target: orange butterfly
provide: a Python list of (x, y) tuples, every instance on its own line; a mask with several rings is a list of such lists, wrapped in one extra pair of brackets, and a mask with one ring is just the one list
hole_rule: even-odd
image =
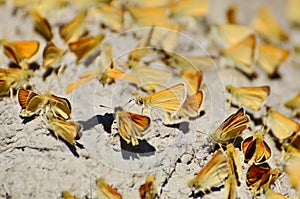
[(244, 156), (244, 161), (249, 164), (256, 163), (263, 163), (270, 159), (272, 155), (272, 151), (270, 147), (267, 143), (263, 138), (264, 132), (260, 131), (256, 131), (253, 135), (246, 138), (244, 140), (242, 143), (242, 149)]
[(271, 169), (269, 165), (266, 163), (262, 165), (258, 165), (252, 164), (254, 165), (250, 166), (246, 174), (246, 183), (248, 187), (251, 187), (251, 191), (256, 195), (262, 190), (268, 189), (270, 185), (274, 183), (275, 179), (276, 180), (280, 173), (280, 171), (278, 168), (274, 169)]
[(11, 68), (3, 69), (5, 68), (0, 68), (0, 96), (5, 96), (9, 94), (9, 92), (12, 97), (13, 93), (13, 90), (16, 90), (20, 88), (24, 87), (28, 84), (29, 78), (33, 77), (34, 74), (32, 70), (21, 69), (17, 68)]
[(115, 110), (115, 118), (117, 126), (118, 131), (120, 135), (127, 143), (127, 144), (131, 143), (134, 146), (139, 144), (138, 139), (144, 139), (146, 134), (149, 132), (151, 123), (151, 119), (147, 116), (142, 115), (129, 112), (125, 111), (124, 109), (120, 107), (116, 107)]
[(255, 52), (256, 40), (255, 36), (252, 34), (247, 37), (225, 49), (221, 49), (220, 53), (228, 63), (228, 65), (232, 65), (234, 66), (245, 74), (250, 77), (254, 76), (255, 73), (253, 68), (254, 62), (254, 56)]
[(4, 50), (5, 55), (11, 59), (22, 68), (24, 69), (28, 69), (28, 66), (27, 61), (30, 59), (38, 52), (39, 48), (40, 45), (38, 41), (25, 40), (23, 41), (13, 41), (3, 40), (1, 41), (3, 48), (3, 52)]
[(121, 193), (120, 195), (115, 189), (114, 189), (109, 185), (107, 183), (103, 178), (99, 178), (97, 181), (98, 195), (99, 198), (104, 199), (122, 199)]
[(156, 185), (154, 176), (152, 175), (148, 175), (146, 180), (145, 184), (141, 185), (139, 190), (141, 199), (155, 199), (157, 195)]
[(290, 137), (293, 133), (297, 133), (300, 129), (300, 124), (280, 113), (271, 108), (269, 108), (267, 115), (266, 122), (267, 128), (268, 126), (267, 132), (271, 130), (275, 137), (281, 141)]
[(71, 121), (67, 121), (59, 119), (56, 118), (51, 112), (47, 112), (46, 115), (48, 120), (47, 122), (47, 126), (54, 134), (57, 138), (60, 137), (64, 140), (68, 142), (70, 144), (75, 146), (75, 140), (76, 140), (80, 139), (81, 135), (81, 130), (82, 128), (80, 124), (76, 122)]
[(258, 55), (257, 62), (258, 64), (268, 75), (272, 77), (275, 73), (276, 74), (279, 67), (282, 63), (286, 60), (290, 53), (289, 50), (270, 44), (259, 44), (258, 47)]
[(189, 181), (188, 185), (190, 188), (194, 188), (197, 192), (198, 191), (205, 193), (206, 190), (211, 190), (212, 188), (216, 188), (221, 186), (224, 182), (228, 175), (228, 169), (229, 171), (227, 156), (220, 151), (218, 151), (213, 157), (199, 172), (193, 179)]
[(81, 59), (87, 56), (101, 43), (105, 36), (104, 34), (100, 34), (96, 36), (91, 36), (83, 37), (76, 41), (70, 42), (69, 44), (69, 48), (71, 52), (75, 54), (77, 58), (76, 63), (78, 64)]
[(47, 41), (51, 41), (53, 37), (53, 34), (51, 26), (47, 19), (42, 16), (41, 15), (37, 10), (31, 10), (30, 13), (34, 21), (34, 30), (39, 34)]
[(237, 112), (231, 115), (215, 130), (209, 135), (208, 140), (212, 140), (218, 143), (219, 144), (224, 144), (228, 142), (239, 135), (246, 129), (249, 127), (249, 123), (250, 119), (249, 118), (247, 114), (246, 116), (244, 109), (240, 108)]
[(275, 18), (267, 6), (262, 6), (258, 11), (254, 19), (253, 20), (252, 25), (254, 28), (260, 35), (262, 37), (266, 40), (271, 42), (275, 44), (277, 44), (283, 41), (287, 41), (289, 38), (288, 34), (284, 31)]

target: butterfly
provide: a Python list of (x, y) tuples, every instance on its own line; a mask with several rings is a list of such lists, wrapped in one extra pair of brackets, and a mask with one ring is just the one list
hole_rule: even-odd
[(69, 101), (65, 98), (59, 97), (50, 93), (46, 92), (39, 94), (29, 91), (25, 89), (19, 89), (18, 92), (18, 101), (21, 107), (21, 116), (24, 117), (29, 117), (35, 115), (37, 115), (41, 113), (46, 112), (47, 112), (49, 108), (55, 118), (64, 119), (62, 120), (67, 120), (71, 118), (71, 105)]
[(100, 55), (96, 60), (97, 64), (97, 68), (94, 70), (83, 73), (77, 81), (72, 83), (67, 87), (66, 92), (66, 93), (70, 93), (71, 92), (77, 87), (82, 84), (97, 78), (104, 86), (107, 82), (109, 84), (113, 83), (115, 79), (124, 79), (132, 82), (138, 84), (138, 79), (132, 74), (128, 74), (118, 69), (113, 67), (114, 66), (112, 54), (112, 49), (111, 45), (107, 43), (102, 48), (101, 54)]
[(223, 24), (221, 25), (215, 25), (212, 27), (212, 31), (215, 41), (221, 46), (227, 48), (240, 42), (251, 35), (255, 34), (253, 29), (246, 26), (233, 24)]
[(228, 175), (228, 169), (229, 171), (227, 156), (220, 151), (217, 151), (214, 155), (212, 159), (205, 165), (193, 179), (188, 182), (188, 186), (191, 188), (195, 189), (196, 191), (205, 193), (206, 190), (211, 191), (212, 188), (216, 188), (222, 186), (225, 181)]
[(251, 109), (256, 111), (260, 110), (263, 105), (265, 104), (266, 100), (270, 93), (270, 87), (268, 86), (247, 87), (236, 87), (229, 85), (227, 87), (226, 85), (226, 89), (232, 96), (232, 102), (230, 102), (239, 106), (245, 106)]
[(152, 37), (154, 31), (154, 27), (152, 26), (153, 27), (149, 28), (147, 32), (142, 37), (138, 42), (133, 50), (131, 50), (128, 56), (127, 64), (130, 69), (135, 69), (133, 68), (139, 67), (139, 64), (142, 60), (149, 52), (151, 45), (150, 45)]
[(298, 170), (299, 172), (300, 160), (300, 153), (294, 153), (294, 155), (290, 157), (290, 158), (285, 161), (284, 170), (287, 173), (289, 181), (292, 187), (296, 189), (299, 193), (300, 189), (299, 177), (300, 177)]
[(59, 137), (66, 141), (67, 142), (72, 145), (76, 145), (75, 140), (81, 139), (80, 138), (82, 134), (81, 131), (82, 128), (80, 124), (76, 122), (70, 121), (66, 121), (61, 119), (57, 119), (51, 112), (47, 112), (46, 114), (47, 120), (47, 128), (52, 131), (57, 138)]
[(26, 69), (13, 68), (9, 68), (3, 69), (5, 68), (0, 68), (0, 96), (5, 96), (9, 94), (12, 96), (13, 94), (13, 90), (16, 90), (23, 87), (26, 87), (30, 78), (34, 76), (34, 74), (32, 70)]
[(294, 113), (295, 111), (294, 116), (298, 116), (299, 115), (300, 117), (300, 92), (298, 93), (291, 99), (284, 103), (286, 104), (284, 104), (285, 106), (286, 107), (294, 111)]
[(29, 40), (15, 41), (1, 40), (1, 41), (3, 48), (4, 54), (11, 59), (22, 68), (24, 69), (28, 69), (28, 65), (27, 61), (30, 59), (38, 52), (39, 48), (40, 45), (38, 41)]
[(192, 95), (199, 91), (201, 85), (203, 80), (203, 75), (201, 71), (195, 70), (182, 70), (181, 73), (181, 77), (185, 80), (187, 88), (188, 94)]
[(154, 92), (163, 85), (165, 85), (170, 78), (170, 73), (164, 70), (153, 68), (147, 66), (139, 65), (136, 64), (135, 67), (132, 68), (129, 74), (130, 76), (130, 74), (134, 75), (137, 79), (137, 86), (142, 90), (148, 93), (152, 93)]
[(171, 16), (177, 15), (182, 16), (188, 16), (197, 17), (204, 16), (207, 14), (208, 10), (208, 0), (182, 0), (180, 1), (175, 1), (171, 3), (169, 7)]
[(274, 136), (281, 141), (288, 138), (293, 134), (298, 132), (300, 130), (300, 126), (298, 123), (282, 114), (278, 112), (271, 108), (269, 108), (266, 119), (266, 124), (268, 128), (267, 131), (268, 132), (271, 130)]
[(237, 151), (232, 143), (231, 143), (226, 146), (226, 153), (228, 160), (228, 166), (229, 168), (228, 173), (228, 177), (225, 182), (225, 198), (229, 198), (232, 199), (237, 198), (237, 186), (240, 186), (239, 177), (241, 173), (241, 166), (238, 151)]
[(265, 194), (264, 194), (266, 199), (288, 199), (288, 198), (281, 194), (276, 192), (270, 188), (268, 188), (265, 190)]
[(238, 69), (245, 74), (250, 77), (254, 76), (255, 73), (253, 68), (254, 62), (255, 49), (256, 43), (256, 39), (254, 35), (250, 33), (250, 35), (238, 42), (232, 45), (227, 48), (223, 49), (220, 51), (220, 55), (223, 56), (224, 61), (229, 63), (227, 64), (229, 65), (233, 65)]
[(249, 123), (250, 119), (249, 118), (247, 114), (246, 116), (244, 109), (240, 108), (237, 112), (231, 115), (215, 130), (209, 135), (208, 140), (212, 140), (218, 143), (219, 144), (224, 144), (228, 142), (239, 135), (246, 129), (249, 127)]
[(178, 110), (184, 101), (186, 96), (185, 92), (185, 88), (184, 84), (177, 84), (173, 86), (147, 96), (141, 96), (137, 97), (134, 99), (136, 104), (140, 106), (143, 106), (143, 112), (145, 111), (144, 107), (145, 108), (149, 109), (150, 108), (163, 111), (166, 113), (171, 115), (174, 112)]
[(199, 91), (194, 94), (195, 95), (188, 96), (182, 105), (172, 116), (171, 120), (174, 120), (184, 118), (188, 118), (188, 117), (192, 118), (197, 117), (200, 113), (200, 109), (204, 99), (204, 95), (203, 91)]
[(146, 7), (129, 6), (131, 5), (127, 6), (126, 5), (126, 9), (130, 15), (137, 25), (141, 27), (150, 26), (162, 27), (167, 28), (172, 27), (175, 23), (174, 21), (169, 18), (166, 6)]
[(42, 16), (41, 15), (37, 10), (31, 10), (30, 13), (34, 21), (34, 30), (39, 34), (47, 41), (51, 41), (54, 35), (53, 34), (51, 26), (47, 19)]
[(300, 8), (300, 2), (297, 0), (288, 0), (287, 3), (286, 7), (286, 11), (287, 17), (289, 21), (292, 25), (296, 25), (299, 26), (300, 24), (300, 13), (298, 12)]
[(97, 181), (97, 188), (98, 198), (105, 199), (122, 199), (121, 193), (120, 195), (114, 188), (113, 188), (109, 185), (107, 183), (103, 178), (99, 178)]
[(155, 177), (152, 175), (148, 175), (146, 179), (146, 180), (145, 184), (141, 185), (139, 190), (141, 199), (155, 199), (157, 195), (156, 185), (155, 181)]
[(69, 43), (77, 41), (83, 34), (84, 32), (84, 24), (87, 13), (86, 11), (81, 11), (83, 12), (79, 12), (78, 15), (69, 22), (60, 26), (59, 28), (59, 32), (60, 36), (65, 42), (65, 43), (69, 44)]
[(98, 17), (100, 18), (102, 24), (103, 24), (107, 27), (113, 31), (121, 32), (123, 30), (124, 10), (123, 8), (119, 8), (115, 6), (104, 4), (100, 4), (99, 6), (89, 11), (89, 16)]
[(63, 57), (66, 52), (65, 50), (58, 48), (52, 41), (48, 41), (43, 51), (43, 67), (48, 68), (57, 64), (60, 64), (60, 61), (62, 57)]
[(262, 38), (272, 43), (277, 44), (283, 41), (287, 41), (289, 38), (288, 34), (284, 31), (275, 18), (268, 7), (267, 6), (264, 6), (260, 7), (257, 13), (252, 22), (252, 24), (253, 28), (257, 31)]
[(131, 143), (133, 147), (139, 144), (138, 139), (144, 139), (147, 133), (149, 132), (151, 124), (151, 119), (147, 116), (125, 111), (122, 107), (116, 107), (114, 111), (115, 113), (115, 119), (117, 127), (119, 134), (127, 143), (127, 144)]
[(71, 52), (75, 54), (77, 58), (76, 63), (78, 64), (81, 59), (87, 56), (101, 43), (105, 36), (105, 35), (100, 33), (100, 34), (95, 36), (91, 36), (83, 37), (76, 41), (70, 42), (69, 44), (69, 48)]
[(244, 140), (241, 147), (244, 155), (244, 161), (249, 164), (252, 164), (253, 162), (257, 164), (260, 164), (265, 162), (270, 159), (272, 155), (272, 151), (270, 147), (267, 142), (263, 139), (264, 133), (265, 132), (258, 130), (260, 131), (256, 131), (253, 135), (246, 138)]
[(78, 199), (78, 198), (74, 196), (67, 191), (63, 191), (62, 194), (63, 199)]
[(257, 62), (260, 67), (270, 76), (272, 77), (275, 73), (276, 74), (279, 67), (282, 63), (286, 60), (290, 53), (289, 50), (270, 44), (259, 44), (258, 47), (258, 53)]
[(262, 190), (268, 189), (270, 185), (274, 183), (275, 179), (276, 180), (280, 173), (280, 170), (277, 168), (273, 169), (266, 163), (261, 165), (256, 165), (254, 164), (250, 166), (246, 174), (246, 185), (251, 188), (252, 193), (253, 193), (256, 195)]

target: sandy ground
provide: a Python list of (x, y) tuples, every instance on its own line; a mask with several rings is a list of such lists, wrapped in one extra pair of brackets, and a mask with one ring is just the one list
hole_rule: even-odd
[[(99, 107), (100, 104), (111, 107), (122, 106), (134, 97), (131, 93), (137, 89), (124, 80), (117, 81), (115, 84), (103, 86), (96, 79), (79, 87), (70, 94), (66, 94), (65, 90), (68, 84), (76, 80), (80, 74), (95, 67), (95, 62), (87, 68), (83, 64), (75, 65), (75, 56), (69, 53), (63, 58), (63, 63), (67, 65), (67, 69), (58, 76), (52, 74), (44, 83), (41, 79), (43, 71), (37, 71), (34, 78), (30, 80), (37, 92), (48, 91), (57, 95), (67, 97), (72, 105), (72, 119), (83, 125), (83, 137), (78, 141), (83, 147), (77, 147), (76, 152), (70, 150), (65, 143), (52, 136), (45, 126), (45, 121), (40, 117), (23, 125), (19, 114), (20, 109), (16, 99), (3, 98), (0, 102), (0, 183), (0, 198), (60, 198), (62, 190), (67, 190), (80, 198), (96, 198), (96, 179), (103, 177), (126, 198), (139, 198), (139, 188), (144, 182), (148, 174), (155, 174), (160, 198), (188, 198), (191, 194), (191, 190), (187, 187), (187, 183), (208, 161), (213, 156), (209, 152), (210, 143), (206, 141), (207, 135), (224, 120), (227, 116), (236, 111), (225, 100), (230, 96), (225, 93), (225, 85), (229, 84), (242, 86), (271, 85), (271, 94), (266, 104), (291, 117), (291, 112), (283, 107), (283, 103), (300, 90), (300, 74), (299, 65), (293, 61), (292, 55), (279, 70), (282, 79), (270, 80), (259, 68), (255, 69), (259, 76), (253, 82), (234, 69), (221, 67), (216, 62), (212, 70), (204, 71), (204, 82), (202, 88), (205, 93), (205, 100), (202, 106), (203, 112), (202, 116), (190, 121), (185, 121), (179, 125), (168, 127), (159, 122), (155, 123), (146, 141), (142, 141), (138, 147), (129, 147), (124, 143), (120, 143), (118, 135), (114, 136), (110, 129), (113, 119), (113, 109)], [(0, 29), (1, 38), (12, 39), (35, 39), (40, 41), (42, 50), (46, 42), (32, 30), (32, 22), (29, 17), (24, 16), (26, 12), (21, 10), (15, 16), (11, 16), (13, 9), (10, 5), (0, 7), (1, 24)], [(179, 43), (176, 51), (182, 55), (216, 54), (216, 49), (211, 48), (209, 44), (210, 40), (200, 30), (181, 33)], [(234, 2), (239, 2), (242, 23), (246, 24), (250, 21), (261, 1), (239, 1), (233, 1), (225, 0), (221, 6), (219, 1), (210, 1), (208, 19), (212, 23), (225, 23), (224, 12), (227, 6)], [(117, 35), (108, 32), (103, 43), (111, 43), (113, 48), (116, 59), (126, 59), (129, 51), (133, 49), (136, 44), (137, 40), (133, 35), (148, 31), (146, 29), (136, 29)], [(273, 9), (279, 20), (292, 36), (292, 42), (297, 40), (297, 30), (292, 30), (288, 27), (284, 13), (283, 1), (270, 1), (263, 1)], [(287, 196), (296, 196), (295, 192), (290, 186), (286, 175), (284, 172), (276, 182), (274, 189)], [(51, 24), (58, 24), (70, 20), (75, 14), (77, 8), (71, 8), (59, 14), (57, 18), (53, 17), (49, 19)], [(242, 175), (241, 185), (238, 189), (238, 198), (251, 198), (251, 192), (246, 188), (244, 175)], [(282, 159), (278, 150), (274, 150), (273, 158), (268, 163), (273, 167), (277, 166), (282, 169)], [(97, 20), (89, 19), (87, 24), (91, 34), (101, 32)], [(203, 197), (208, 198), (220, 198), (224, 192), (224, 188)], [(58, 35), (58, 28), (54, 25), (55, 41), (59, 46), (66, 47)], [(177, 72), (158, 63), (151, 63), (155, 67), (159, 67), (173, 74)], [(0, 53), (1, 67), (7, 67), (8, 59)], [(172, 86), (180, 80), (173, 78), (166, 83), (165, 87)], [(35, 60), (41, 64), (41, 49)], [(266, 137), (270, 144), (275, 148), (272, 139)], [(257, 129), (261, 128), (251, 123), (251, 129)], [(139, 110), (137, 106), (130, 106), (131, 110)], [(244, 136), (251, 134), (251, 130), (246, 130)], [(243, 163), (244, 173), (248, 167)], [(264, 110), (257, 115), (265, 115)]]

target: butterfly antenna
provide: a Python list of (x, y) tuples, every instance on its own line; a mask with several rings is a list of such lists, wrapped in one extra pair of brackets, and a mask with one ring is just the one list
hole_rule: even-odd
[(99, 105), (100, 108), (105, 108), (112, 109), (114, 108), (104, 105)]

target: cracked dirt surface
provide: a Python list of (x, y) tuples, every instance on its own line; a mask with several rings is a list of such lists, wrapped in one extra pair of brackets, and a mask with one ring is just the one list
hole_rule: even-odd
[[(66, 70), (58, 76), (52, 75), (43, 83), (42, 78), (43, 71), (37, 71), (34, 78), (30, 80), (37, 92), (48, 91), (60, 96), (67, 97), (72, 104), (72, 119), (80, 123), (83, 128), (83, 135), (75, 152), (62, 141), (55, 138), (46, 128), (44, 119), (40, 117), (24, 124), (19, 116), (20, 108), (15, 99), (3, 98), (0, 102), (0, 183), (0, 198), (61, 198), (61, 192), (66, 190), (80, 198), (96, 198), (96, 179), (102, 177), (122, 194), (124, 199), (139, 198), (139, 188), (145, 181), (147, 174), (154, 174), (156, 178), (158, 194), (161, 198), (190, 198), (192, 193), (187, 183), (212, 157), (210, 150), (211, 144), (206, 141), (206, 136), (230, 114), (237, 110), (226, 103), (227, 96), (224, 85), (230, 84), (245, 86), (261, 85), (266, 84), (271, 86), (271, 94), (268, 100), (267, 104), (290, 116), (290, 111), (282, 107), (284, 102), (300, 90), (300, 74), (299, 65), (290, 59), (279, 69), (282, 79), (270, 80), (258, 68), (259, 76), (252, 82), (234, 69), (217, 67), (212, 71), (204, 71), (204, 83), (202, 87), (205, 93), (205, 101), (201, 108), (205, 111), (202, 116), (177, 126), (166, 126), (159, 122), (155, 123), (146, 142), (141, 142), (141, 147), (126, 148), (125, 144), (120, 141), (118, 135), (111, 131), (110, 126), (113, 121), (113, 109), (99, 108), (100, 104), (112, 107), (124, 105), (134, 97), (131, 93), (136, 90), (127, 82), (122, 80), (108, 86), (103, 87), (95, 80), (78, 87), (71, 95), (64, 92), (67, 85), (77, 79), (80, 74), (95, 67), (94, 62), (87, 69), (83, 64), (75, 66), (76, 57), (69, 53), (65, 56), (63, 61), (67, 66)], [(37, 39), (44, 45), (46, 44), (32, 29), (32, 22), (26, 15), (25, 11), (19, 11), (16, 16), (11, 17), (13, 9), (10, 5), (0, 8), (0, 15), (3, 21), (0, 27), (1, 38), (18, 39)], [(210, 1), (208, 18), (211, 23), (224, 23), (224, 12), (227, 5), (239, 2), (244, 22), (250, 21), (253, 12), (261, 2), (254, 1), (251, 7), (247, 1), (232, 1), (226, 0), (220, 5), (218, 1)], [(136, 44), (137, 40), (134, 36), (137, 30), (116, 36), (107, 30), (106, 42), (112, 43), (115, 54), (121, 61)], [(215, 54), (217, 50), (209, 47), (209, 40), (201, 31), (185, 32), (202, 45), (205, 49), (200, 49), (201, 53)], [(296, 196), (295, 190), (291, 189), (286, 174), (282, 174), (276, 182), (274, 189), (288, 196)], [(179, 53), (195, 54), (199, 53), (199, 46), (183, 39), (178, 48)], [(72, 8), (60, 13), (60, 17), (50, 17), (51, 24), (58, 24), (69, 20), (76, 14), (76, 8)], [(252, 198), (251, 192), (245, 186), (245, 173), (243, 173), (238, 193), (239, 198)], [(265, 3), (273, 8), (279, 16), (283, 15), (282, 1), (266, 1)], [(278, 150), (274, 150), (274, 159), (270, 160), (270, 165), (282, 168), (282, 159)], [(88, 26), (91, 33), (98, 33), (98, 21), (90, 19)], [(220, 198), (224, 193), (224, 189), (208, 194), (203, 198)], [(0, 58), (2, 67), (6, 67), (8, 60), (1, 52)], [(64, 46), (58, 35), (58, 29), (56, 25), (54, 31), (56, 35), (55, 42)], [(176, 83), (177, 79), (171, 79), (166, 86), (170, 86)], [(41, 49), (36, 62), (41, 63)], [(245, 131), (245, 136), (251, 133), (249, 129)], [(258, 128), (251, 124), (252, 129)], [(297, 31), (289, 33), (296, 35)], [(138, 107), (132, 106), (133, 111)], [(243, 164), (244, 172), (247, 167)], [(186, 52), (187, 48), (193, 50)], [(270, 143), (274, 143), (268, 137)], [(175, 72), (167, 69), (170, 73)], [(260, 115), (266, 114), (262, 111)]]

